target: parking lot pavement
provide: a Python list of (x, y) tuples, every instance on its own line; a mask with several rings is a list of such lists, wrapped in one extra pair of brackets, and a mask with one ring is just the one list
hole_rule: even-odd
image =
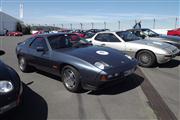
[[(180, 115), (180, 79), (180, 56), (178, 56), (171, 61), (165, 64), (159, 65), (153, 68), (141, 68), (141, 69), (145, 75), (151, 83), (161, 96), (171, 110), (175, 115), (177, 118), (179, 114)], [(180, 119), (180, 116), (179, 117)]]
[(15, 53), (15, 47), (17, 43), (30, 36), (24, 36), (22, 37), (1, 37), (0, 40), (1, 49), (6, 50), (6, 55), (2, 56), (1, 60), (12, 67), (17, 71), (21, 78), (24, 83), (23, 101), (21, 106), (14, 112), (10, 115), (8, 115), (10, 120), (12, 119), (15, 120), (44, 120), (48, 119), (49, 120), (72, 119), (108, 119), (106, 120), (115, 119), (156, 119), (156, 116), (151, 108), (148, 104), (148, 101), (142, 90), (140, 86), (145, 79), (140, 75), (134, 74), (128, 77), (125, 81), (121, 83), (117, 83), (108, 87), (101, 91), (97, 92), (86, 92), (79, 94), (71, 93), (66, 90), (63, 85), (60, 81), (58, 77), (53, 76), (39, 71), (30, 73), (23, 73), (19, 70)]

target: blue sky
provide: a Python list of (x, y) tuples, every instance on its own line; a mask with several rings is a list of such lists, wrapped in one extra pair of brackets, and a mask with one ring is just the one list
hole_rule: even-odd
[[(172, 23), (175, 18), (180, 16), (180, 4), (179, 0), (2, 0), (2, 10), (7, 13), (17, 18), (19, 17), (19, 5), (20, 1), (23, 1), (24, 7), (24, 17), (23, 19), (25, 23), (34, 24), (67, 24), (72, 23), (77, 24), (81, 22), (84, 23), (92, 23), (90, 22), (99, 23), (107, 22), (111, 23), (116, 22), (120, 20), (126, 22), (126, 21), (143, 20), (147, 21), (151, 20), (155, 18), (159, 20), (166, 20), (168, 24), (174, 24)], [(173, 21), (167, 21), (172, 20)]]

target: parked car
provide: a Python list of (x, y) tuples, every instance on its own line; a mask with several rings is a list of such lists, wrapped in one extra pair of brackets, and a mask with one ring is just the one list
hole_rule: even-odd
[(23, 33), (21, 32), (9, 32), (8, 31), (7, 36), (23, 36)]
[(97, 33), (86, 33), (84, 38), (87, 38), (85, 39), (89, 38), (88, 39), (91, 38)]
[(90, 41), (91, 41), (93, 45), (100, 45), (110, 47), (118, 50), (123, 51), (133, 57), (134, 57), (139, 61), (139, 65), (143, 66), (144, 67), (148, 67), (153, 66), (156, 62), (160, 64), (163, 63), (165, 63), (169, 61), (173, 58), (179, 53), (179, 49), (176, 47), (167, 43), (159, 42), (151, 40), (144, 40), (139, 37), (135, 36), (135, 35), (128, 31), (119, 31), (117, 32), (102, 32), (98, 33), (90, 39), (86, 39)]
[(180, 28), (176, 28), (178, 29), (168, 30), (167, 35), (178, 36), (180, 36)]
[(146, 40), (154, 40), (162, 42), (171, 44), (175, 46), (180, 49), (180, 37), (171, 36), (163, 35), (159, 34), (155, 32), (150, 29), (146, 28), (143, 28), (139, 29), (130, 29), (126, 31), (129, 31), (136, 35), (137, 36), (142, 38)]
[(103, 47), (93, 46), (88, 42), (84, 40), (83, 41), (75, 34), (57, 33), (59, 34), (54, 34), (40, 35), (28, 39), (23, 42), (18, 44), (16, 48), (17, 57), (19, 62), (19, 66), (20, 70), (24, 72), (28, 71), (32, 67), (61, 77), (62, 81), (66, 89), (72, 92), (77, 92), (81, 88), (89, 90), (96, 90), (101, 87), (104, 83), (108, 83), (114, 80), (122, 81), (121, 77), (127, 76), (133, 73), (136, 69), (137, 61), (129, 56), (122, 53), (116, 50), (109, 48)]
[(73, 32), (73, 34), (75, 34), (82, 38), (86, 37), (85, 36), (85, 34), (80, 32)]
[[(21, 96), (23, 89), (22, 84), (18, 75), (12, 68), (5, 64), (1, 61), (0, 62), (0, 116), (4, 113), (18, 106), (20, 102)], [(4, 54), (5, 54), (5, 52), (1, 50), (0, 51), (0, 56)]]
[(111, 31), (108, 29), (90, 29), (84, 32), (88, 33), (90, 32), (91, 33), (96, 33), (106, 31)]

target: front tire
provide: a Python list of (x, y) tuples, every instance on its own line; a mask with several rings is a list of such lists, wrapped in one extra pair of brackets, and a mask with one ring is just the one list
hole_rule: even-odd
[(74, 68), (70, 66), (65, 66), (63, 69), (61, 74), (63, 83), (66, 89), (71, 92), (78, 92), (82, 89), (80, 81), (80, 75), (78, 71)]
[(21, 56), (21, 57), (18, 58), (19, 67), (22, 72), (28, 72), (30, 69), (30, 65), (29, 67), (25, 58)]
[(154, 65), (156, 62), (156, 58), (154, 54), (150, 51), (146, 50), (142, 50), (144, 51), (139, 51), (141, 52), (137, 53), (137, 57), (136, 57), (138, 61), (140, 66), (146, 67), (150, 67)]

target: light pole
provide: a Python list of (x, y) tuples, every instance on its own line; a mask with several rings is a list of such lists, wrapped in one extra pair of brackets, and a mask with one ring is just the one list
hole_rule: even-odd
[(2, 11), (2, 0), (0, 0), (0, 11)]

